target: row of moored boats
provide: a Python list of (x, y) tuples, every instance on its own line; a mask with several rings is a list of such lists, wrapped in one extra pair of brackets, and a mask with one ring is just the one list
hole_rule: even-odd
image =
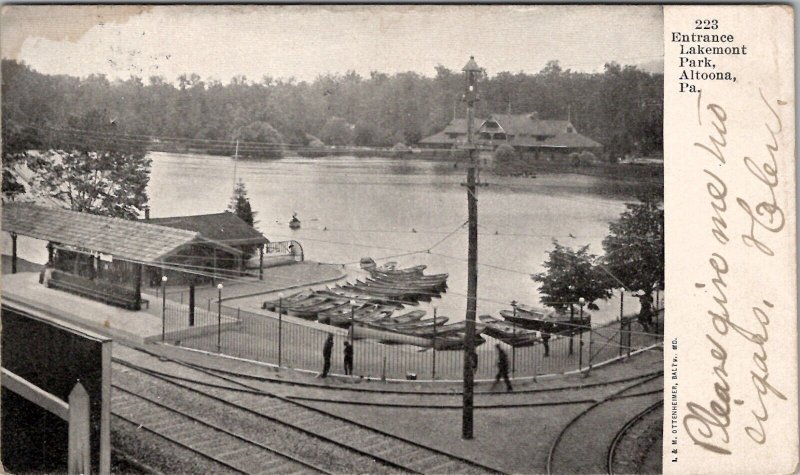
[[(445, 350), (463, 348), (467, 322), (462, 321), (448, 324), (449, 318), (445, 316), (426, 317), (426, 311), (418, 309), (407, 311), (406, 306), (428, 301), (446, 291), (448, 274), (424, 274), (425, 265), (399, 269), (391, 262), (379, 267), (363, 261), (361, 266), (370, 273), (369, 277), (319, 290), (302, 291), (278, 300), (266, 301), (261, 306), (265, 309), (338, 327), (352, 329), (354, 337), (375, 339), (385, 343), (406, 344)], [(558, 315), (545, 313), (523, 305), (517, 305), (516, 311), (501, 311), (502, 320), (484, 314), (475, 325), (475, 345), (484, 344), (483, 333), (515, 346), (531, 345), (543, 335), (562, 333), (574, 327), (574, 322), (565, 322)]]

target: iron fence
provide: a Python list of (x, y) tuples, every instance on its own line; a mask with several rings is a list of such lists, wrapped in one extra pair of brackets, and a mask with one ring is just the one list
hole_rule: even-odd
[[(347, 330), (313, 322), (298, 322), (295, 318), (271, 313), (255, 313), (215, 302), (195, 309), (194, 324), (190, 326), (188, 306), (168, 300), (165, 310), (163, 341), (183, 347), (212, 352), (299, 370), (321, 372), (324, 364), (322, 349), (328, 334), (333, 335), (334, 344), (331, 361), (331, 374), (344, 374), (344, 342), (350, 340), (354, 347), (353, 374), (359, 377), (382, 379), (460, 380), (463, 376), (465, 355), (463, 350), (439, 350), (403, 344), (388, 344), (369, 339), (353, 339)], [(640, 349), (657, 346), (663, 338), (663, 310), (650, 324), (644, 325), (633, 316), (591, 328), (576, 327), (572, 333), (552, 335), (547, 343), (540, 339), (530, 346), (514, 347), (485, 336), (486, 342), (476, 347), (477, 363), (475, 378), (479, 380), (493, 379), (497, 372), (497, 343), (507, 353), (512, 378), (519, 378), (588, 370), (600, 363), (627, 356)]]

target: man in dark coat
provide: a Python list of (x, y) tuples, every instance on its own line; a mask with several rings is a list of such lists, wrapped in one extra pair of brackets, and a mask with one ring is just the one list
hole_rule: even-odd
[(546, 331), (542, 331), (541, 333), (541, 337), (544, 348), (544, 357), (549, 357), (549, 341), (551, 337), (550, 333)]
[(323, 370), (320, 376), (323, 378), (327, 377), (331, 364), (331, 359), (333, 347), (333, 334), (329, 334), (324, 344), (323, 351), (323, 355), (324, 363)]
[(353, 361), (353, 347), (349, 341), (344, 341), (344, 369), (345, 375), (352, 375)]
[(502, 377), (509, 392), (513, 389), (509, 379), (509, 365), (508, 358), (505, 352), (502, 348), (500, 344), (497, 344), (496, 347), (498, 354), (498, 360), (497, 362), (498, 370), (495, 381), (495, 385), (499, 382)]

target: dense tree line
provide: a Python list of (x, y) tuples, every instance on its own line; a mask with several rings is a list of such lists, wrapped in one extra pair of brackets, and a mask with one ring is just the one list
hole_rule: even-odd
[[(256, 80), (237, 75), (227, 84), (190, 74), (181, 75), (174, 84), (157, 75), (146, 79), (135, 76), (123, 81), (94, 75), (84, 78), (40, 74), (21, 62), (3, 60), (2, 118), (5, 138), (10, 133), (6, 127), (40, 127), (85, 129), (89, 118), (101, 117), (122, 134), (222, 141), (236, 139), (304, 145), (319, 139), (330, 145), (392, 146), (398, 143), (413, 145), (422, 138), (440, 130), (455, 116), (465, 116), (464, 104), (459, 101), (463, 86), (463, 73), (439, 66), (431, 78), (410, 71), (389, 75), (373, 71), (368, 78), (352, 72), (342, 75), (324, 75), (311, 82), (265, 76)], [(581, 73), (563, 69), (553, 60), (537, 74), (501, 72), (483, 79), (476, 115), (481, 118), (493, 112), (526, 113), (536, 111), (541, 118), (571, 119), (580, 132), (602, 143), (614, 156), (626, 153), (659, 154), (662, 146), (663, 75), (646, 73), (634, 67), (607, 64), (603, 73)]]

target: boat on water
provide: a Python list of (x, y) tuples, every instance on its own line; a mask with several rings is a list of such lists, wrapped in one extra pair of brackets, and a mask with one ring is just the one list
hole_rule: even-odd
[(540, 332), (519, 327), (512, 323), (507, 322), (488, 315), (480, 315), (479, 320), (486, 325), (484, 333), (512, 346), (519, 347), (533, 345), (536, 341), (540, 339)]
[(423, 310), (414, 310), (404, 314), (392, 317), (388, 319), (377, 322), (376, 323), (386, 327), (391, 327), (393, 326), (410, 324), (418, 321), (425, 316), (427, 312)]
[(331, 309), (330, 311), (318, 314), (318, 320), (322, 323), (326, 323), (335, 326), (347, 328), (354, 321), (358, 323), (365, 323), (385, 320), (389, 318), (395, 309), (390, 307), (372, 304), (367, 304), (355, 309), (349, 305), (344, 305), (343, 307)]
[(312, 320), (316, 319), (319, 313), (331, 310), (348, 305), (344, 300), (326, 300), (315, 304), (305, 306), (289, 307), (286, 312), (289, 315)]
[(393, 282), (403, 282), (407, 281), (416, 282), (434, 283), (445, 282), (449, 275), (448, 273), (436, 274), (431, 274), (427, 275), (423, 273), (417, 274), (390, 274), (376, 270), (370, 272), (371, 277), (376, 280), (383, 280)]
[(426, 284), (397, 284), (373, 281), (368, 279), (369, 280), (363, 281), (357, 280), (356, 285), (360, 285), (367, 288), (383, 289), (393, 291), (403, 292), (410, 295), (438, 296), (442, 293), (437, 286), (433, 286)]
[(298, 292), (283, 298), (270, 301), (263, 302), (261, 308), (268, 310), (275, 311), (279, 305), (290, 305), (295, 304), (314, 296), (315, 292), (311, 290)]
[(372, 323), (374, 326), (393, 331), (408, 332), (435, 326), (433, 325), (441, 326), (447, 323), (449, 319), (448, 317), (437, 317), (434, 323), (434, 318), (421, 319), (414, 315), (415, 319), (411, 320), (402, 320), (398, 317), (377, 321)]
[(519, 305), (516, 312), (511, 309), (500, 310), (500, 315), (507, 321), (512, 322), (526, 329), (535, 330), (551, 333), (560, 333), (572, 331), (577, 331), (582, 327), (586, 327), (590, 326), (591, 316), (587, 311), (583, 311), (583, 321), (581, 321), (580, 315), (576, 313), (574, 316), (570, 316), (569, 312), (557, 311), (534, 310), (526, 306), (529, 310), (521, 310)]
[(393, 267), (389, 267), (385, 265), (381, 267), (377, 267), (371, 272), (377, 272), (389, 275), (412, 275), (422, 275), (423, 271), (428, 267), (425, 265), (421, 265), (413, 266), (408, 268), (398, 269)]
[(290, 219), (289, 225), (290, 229), (298, 229), (301, 227), (301, 223), (299, 219), (298, 220), (297, 215), (298, 214), (294, 213), (291, 220)]
[(358, 293), (371, 295), (386, 298), (403, 302), (429, 301), (432, 297), (426, 292), (417, 291), (411, 294), (408, 290), (392, 289), (387, 287), (369, 286), (358, 282), (354, 284), (344, 284), (340, 287), (347, 290), (355, 291)]
[[(438, 351), (456, 350), (460, 351), (464, 349), (465, 335), (462, 333), (454, 333), (456, 334), (438, 335), (434, 338), (430, 339), (430, 347), (434, 348)], [(477, 347), (486, 342), (480, 335), (476, 334), (474, 341), (474, 346)]]
[[(403, 303), (397, 302), (390, 299), (382, 298), (372, 295), (361, 293), (337, 287), (321, 290), (316, 292), (322, 295), (328, 295), (334, 297), (340, 297), (354, 300), (360, 304), (368, 303), (372, 303), (401, 308), (403, 307)], [(411, 305), (416, 305), (416, 302), (407, 304)]]

